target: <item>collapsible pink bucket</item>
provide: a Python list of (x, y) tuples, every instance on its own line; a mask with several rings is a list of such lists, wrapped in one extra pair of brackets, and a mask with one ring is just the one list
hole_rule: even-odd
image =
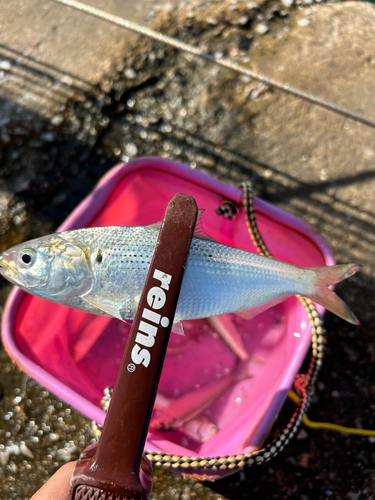
[[(248, 321), (235, 315), (229, 315), (248, 354), (246, 369), (248, 375), (229, 385), (201, 414), (216, 426), (217, 432), (204, 443), (184, 433), (182, 429), (166, 430), (149, 429), (145, 449), (174, 455), (207, 456), (234, 455), (249, 452), (260, 447), (279, 411), (310, 346), (311, 328), (304, 306), (293, 297)], [(88, 417), (101, 425), (106, 417), (101, 405), (104, 387), (114, 384), (125, 346), (130, 326), (115, 319), (92, 315), (39, 299), (15, 288), (8, 299), (3, 318), (3, 339), (9, 353), (19, 366), (44, 386)], [(178, 192), (194, 196), (200, 209), (204, 209), (203, 222), (206, 232), (220, 243), (256, 252), (250, 239), (242, 206), (242, 194), (240, 190), (180, 164), (156, 158), (142, 158), (115, 167), (103, 178), (95, 189), (73, 212), (59, 230), (65, 230), (91, 226), (118, 225), (146, 225), (162, 219), (168, 201)], [(160, 381), (159, 392), (171, 401), (223, 378), (234, 371), (239, 359), (206, 320), (183, 321), (185, 336), (179, 336), (172, 333)], [(260, 200), (255, 199), (256, 217), (261, 234), (276, 259), (302, 266), (320, 266), (334, 263), (328, 244), (306, 224)], [(231, 221), (219, 216), (215, 210), (228, 200), (238, 207), (238, 213)], [(318, 306), (319, 313), (325, 312)]]

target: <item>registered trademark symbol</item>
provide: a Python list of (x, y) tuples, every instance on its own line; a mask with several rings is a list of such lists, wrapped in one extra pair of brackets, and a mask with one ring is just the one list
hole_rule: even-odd
[(134, 364), (132, 363), (130, 363), (129, 365), (128, 363), (127, 370), (132, 373), (133, 372), (134, 372), (136, 368)]

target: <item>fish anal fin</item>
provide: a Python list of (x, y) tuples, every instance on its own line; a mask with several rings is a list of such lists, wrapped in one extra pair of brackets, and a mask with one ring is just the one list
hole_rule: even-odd
[(264, 304), (261, 304), (257, 306), (255, 306), (250, 309), (243, 310), (239, 311), (236, 311), (235, 315), (236, 314), (243, 319), (247, 320), (251, 320), (252, 319), (256, 316), (264, 312), (274, 306), (280, 303), (291, 295), (287, 294), (278, 297)]
[(122, 317), (121, 317), (119, 309), (108, 301), (102, 299), (94, 296), (85, 296), (81, 298), (91, 305), (102, 311), (108, 315), (123, 321)]
[(171, 332), (172, 332), (178, 335), (183, 336), (185, 335), (183, 327), (181, 321), (175, 321), (172, 326)]
[(242, 319), (247, 320), (251, 320), (257, 314), (251, 309), (244, 309), (246, 310), (236, 311), (238, 312), (234, 313)]

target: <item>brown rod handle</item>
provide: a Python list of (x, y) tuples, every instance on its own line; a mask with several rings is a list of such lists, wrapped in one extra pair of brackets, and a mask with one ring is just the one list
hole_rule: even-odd
[(172, 326), (187, 258), (191, 243), (197, 216), (197, 208), (195, 200), (188, 195), (177, 194), (168, 204), (153, 256), (124, 354), (112, 397), (99, 442), (82, 453), (74, 472), (71, 483), (71, 496), (72, 500), (85, 499), (105, 499), (107, 494), (117, 494), (112, 499), (132, 498), (147, 499), (151, 489), (151, 467), (142, 455), (170, 333)]

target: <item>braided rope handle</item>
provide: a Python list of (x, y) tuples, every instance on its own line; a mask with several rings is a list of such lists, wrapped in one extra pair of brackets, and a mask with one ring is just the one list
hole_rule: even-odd
[(79, 485), (75, 490), (74, 496), (74, 500), (135, 500), (137, 499), (127, 496), (121, 494), (108, 491), (96, 487), (84, 485)]
[[(300, 296), (296, 296), (304, 307), (310, 321), (312, 333), (312, 352), (310, 364), (307, 373), (303, 375), (297, 375), (294, 386), (301, 399), (290, 421), (281, 433), (265, 447), (250, 453), (229, 456), (208, 457), (197, 457), (173, 455), (155, 452), (145, 452), (148, 459), (155, 465), (171, 468), (188, 469), (230, 469), (241, 468), (266, 462), (277, 455), (289, 442), (295, 435), (310, 404), (311, 396), (318, 373), (322, 364), (325, 335), (319, 315), (312, 301)], [(250, 235), (259, 254), (272, 258), (271, 254), (259, 231), (255, 217), (252, 188), (251, 183), (247, 182), (240, 185), (243, 192), (243, 204)]]

